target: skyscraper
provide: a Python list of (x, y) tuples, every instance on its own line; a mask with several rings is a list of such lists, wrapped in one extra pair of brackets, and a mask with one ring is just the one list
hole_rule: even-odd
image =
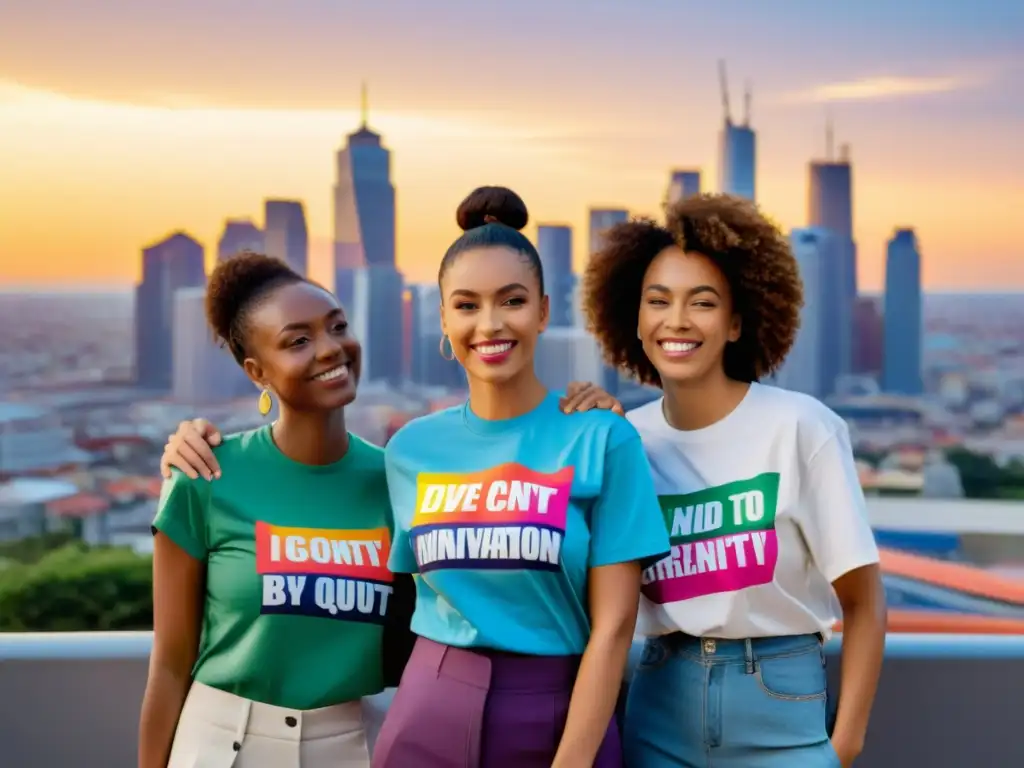
[(671, 175), (666, 201), (670, 205), (676, 202), (692, 197), (701, 193), (701, 170), (674, 170)]
[[(589, 241), (591, 257), (603, 247), (606, 231), (615, 225), (629, 220), (629, 212), (624, 209), (613, 209), (591, 208), (589, 215)], [(610, 394), (617, 395), (620, 389), (621, 379), (618, 371), (611, 366), (603, 365), (599, 384)], [(582, 297), (577, 294), (574, 303), (574, 308), (580, 320), (579, 325), (584, 328), (587, 324), (582, 316)]]
[(808, 226), (828, 229), (848, 242), (848, 250), (844, 257), (844, 269), (849, 301), (853, 303), (858, 293), (856, 247), (854, 239), (853, 209), (852, 168), (849, 156), (849, 145), (841, 145), (838, 160), (833, 155), (833, 131), (831, 121), (826, 125), (826, 154), (824, 159), (810, 162), (808, 169), (808, 203), (807, 216)]
[(845, 279), (843, 268), (844, 241), (830, 230), (821, 228), (802, 228), (791, 231), (791, 242), (804, 284), (804, 307), (801, 314), (801, 326), (796, 343), (784, 370), (783, 385), (821, 398), (832, 394), (840, 377), (850, 372), (851, 341), (851, 305), (845, 301)]
[(303, 203), (298, 201), (280, 200), (265, 200), (264, 248), (267, 254), (283, 260), (300, 275), (304, 276), (308, 275), (308, 232)]
[(448, 360), (441, 356), (440, 297), (438, 286), (434, 284), (418, 284), (409, 287), (411, 317), (412, 381), (418, 385), (443, 387), (459, 389), (465, 388), (466, 382), (464, 371), (457, 361)]
[(223, 261), (240, 252), (244, 251), (263, 252), (264, 246), (263, 232), (249, 219), (227, 219), (225, 223), (225, 227), (218, 244), (218, 261)]
[(923, 319), (921, 276), (921, 259), (917, 239), (913, 229), (902, 228), (896, 230), (887, 247), (883, 327), (884, 331), (882, 388), (885, 392), (916, 395), (923, 393), (922, 365)]
[(546, 290), (549, 296), (550, 306), (550, 327), (569, 327), (574, 325), (573, 294), (575, 282), (572, 266), (572, 229), (566, 225), (542, 225), (537, 228), (537, 247), (541, 259)]
[(590, 208), (589, 213), (589, 256), (601, 249), (605, 232), (614, 225), (628, 221), (629, 217), (629, 210), (614, 208)]
[(139, 386), (166, 391), (173, 386), (173, 334), (175, 291), (181, 288), (205, 286), (205, 257), (203, 245), (184, 232), (178, 232), (142, 251), (142, 279), (136, 289), (136, 305), (135, 320), (136, 378)]
[(752, 94), (750, 86), (746, 87), (744, 99), (744, 115), (742, 124), (735, 124), (732, 119), (725, 64), (721, 61), (719, 66), (721, 94), (723, 110), (723, 124), (719, 137), (719, 192), (731, 194), (756, 201), (756, 135), (750, 124), (750, 113)]
[(354, 334), (362, 343), (362, 376), (364, 381), (386, 381), (396, 384), (402, 380), (404, 367), (403, 351), (404, 347), (403, 298), (405, 289), (403, 276), (391, 265), (368, 265), (352, 271), (352, 309), (347, 313)]
[(884, 324), (878, 301), (875, 297), (863, 296), (857, 299), (854, 305), (852, 320), (853, 335), (852, 356), (852, 371), (857, 374), (868, 374), (876, 377), (881, 374), (884, 355)]
[(777, 376), (777, 384), (785, 388), (819, 397), (824, 395), (822, 380), (824, 351), (822, 334), (824, 324), (825, 306), (822, 300), (822, 250), (819, 246), (819, 240), (814, 234), (805, 230), (794, 230), (791, 234), (791, 246), (797, 262), (804, 292), (804, 305), (801, 310), (799, 331), (792, 348)]
[(347, 310), (357, 335), (363, 342), (364, 353), (363, 376), (369, 380), (399, 381), (403, 373), (404, 324), (402, 320), (404, 287), (404, 278), (396, 267), (395, 230), (395, 190), (390, 178), (390, 152), (382, 144), (382, 137), (368, 127), (367, 94), (365, 84), (362, 89), (362, 120), (359, 129), (348, 135), (346, 145), (336, 154), (336, 182), (334, 188), (334, 229), (335, 291)]
[(228, 352), (215, 341), (207, 324), (205, 314), (205, 287), (179, 288), (174, 295), (174, 316), (172, 337), (173, 361), (173, 397), (180, 402), (196, 405), (226, 400), (251, 391), (255, 397), (256, 389)]
[(382, 144), (382, 137), (368, 127), (368, 108), (365, 84), (362, 90), (362, 123), (356, 131), (348, 135), (346, 145), (336, 154), (336, 182), (334, 188), (334, 224), (335, 268), (339, 270), (356, 268), (365, 265), (395, 265), (395, 191), (390, 178), (390, 152)]

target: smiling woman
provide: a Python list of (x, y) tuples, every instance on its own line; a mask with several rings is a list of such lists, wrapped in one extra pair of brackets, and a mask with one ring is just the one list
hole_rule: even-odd
[[(344, 309), (331, 293), (299, 276), (280, 260), (245, 252), (219, 264), (210, 277), (206, 298), (208, 323), (261, 392), (258, 409), (266, 416), (275, 398), (281, 411), (276, 423), (225, 438), (217, 453), (223, 479), (173, 473), (165, 483), (154, 525), (154, 644), (141, 721), (140, 768), (182, 768), (199, 763), (233, 765), (237, 768), (307, 768), (369, 765), (360, 699), (394, 683), (410, 646), (408, 628), (413, 588), (410, 577), (394, 577), (386, 567), (393, 529), (382, 451), (346, 431), (344, 407), (355, 400), (362, 348), (349, 333)], [(196, 456), (184, 442), (181, 453)]]

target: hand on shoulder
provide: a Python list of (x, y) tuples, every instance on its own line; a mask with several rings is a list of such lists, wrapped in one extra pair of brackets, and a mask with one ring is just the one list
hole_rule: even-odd
[(201, 476), (208, 481), (221, 477), (221, 469), (212, 449), (222, 443), (223, 439), (220, 430), (210, 422), (201, 418), (180, 422), (176, 432), (168, 438), (160, 463), (161, 475), (166, 479), (171, 478), (171, 467), (176, 468), (188, 477), (194, 480)]

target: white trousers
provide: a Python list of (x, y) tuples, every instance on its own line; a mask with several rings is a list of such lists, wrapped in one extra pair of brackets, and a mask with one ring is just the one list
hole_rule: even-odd
[(293, 710), (252, 701), (193, 681), (179, 720), (167, 768), (369, 768), (370, 762), (361, 701), (349, 702), (313, 710)]

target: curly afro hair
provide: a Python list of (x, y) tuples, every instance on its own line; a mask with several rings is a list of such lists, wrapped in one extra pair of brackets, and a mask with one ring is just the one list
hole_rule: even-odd
[(730, 287), (734, 309), (742, 319), (741, 338), (726, 346), (724, 360), (725, 374), (735, 381), (754, 382), (778, 369), (794, 344), (799, 325), (799, 315), (803, 302), (803, 287), (789, 241), (777, 225), (761, 214), (755, 204), (736, 196), (703, 194), (667, 206), (665, 227), (649, 219), (640, 219), (617, 225), (606, 231), (603, 248), (592, 256), (584, 276), (584, 307), (590, 330), (595, 334), (610, 365), (627, 371), (642, 383), (661, 386), (660, 376), (646, 355), (636, 333), (644, 275), (658, 253), (675, 244), (686, 252), (702, 254), (713, 262), (724, 275)]
[(278, 286), (307, 281), (283, 261), (266, 255), (245, 251), (219, 263), (209, 277), (205, 301), (207, 321), (215, 337), (220, 339), (228, 348), (236, 361), (242, 366), (247, 356), (246, 343), (248, 327), (247, 323), (250, 312)]

